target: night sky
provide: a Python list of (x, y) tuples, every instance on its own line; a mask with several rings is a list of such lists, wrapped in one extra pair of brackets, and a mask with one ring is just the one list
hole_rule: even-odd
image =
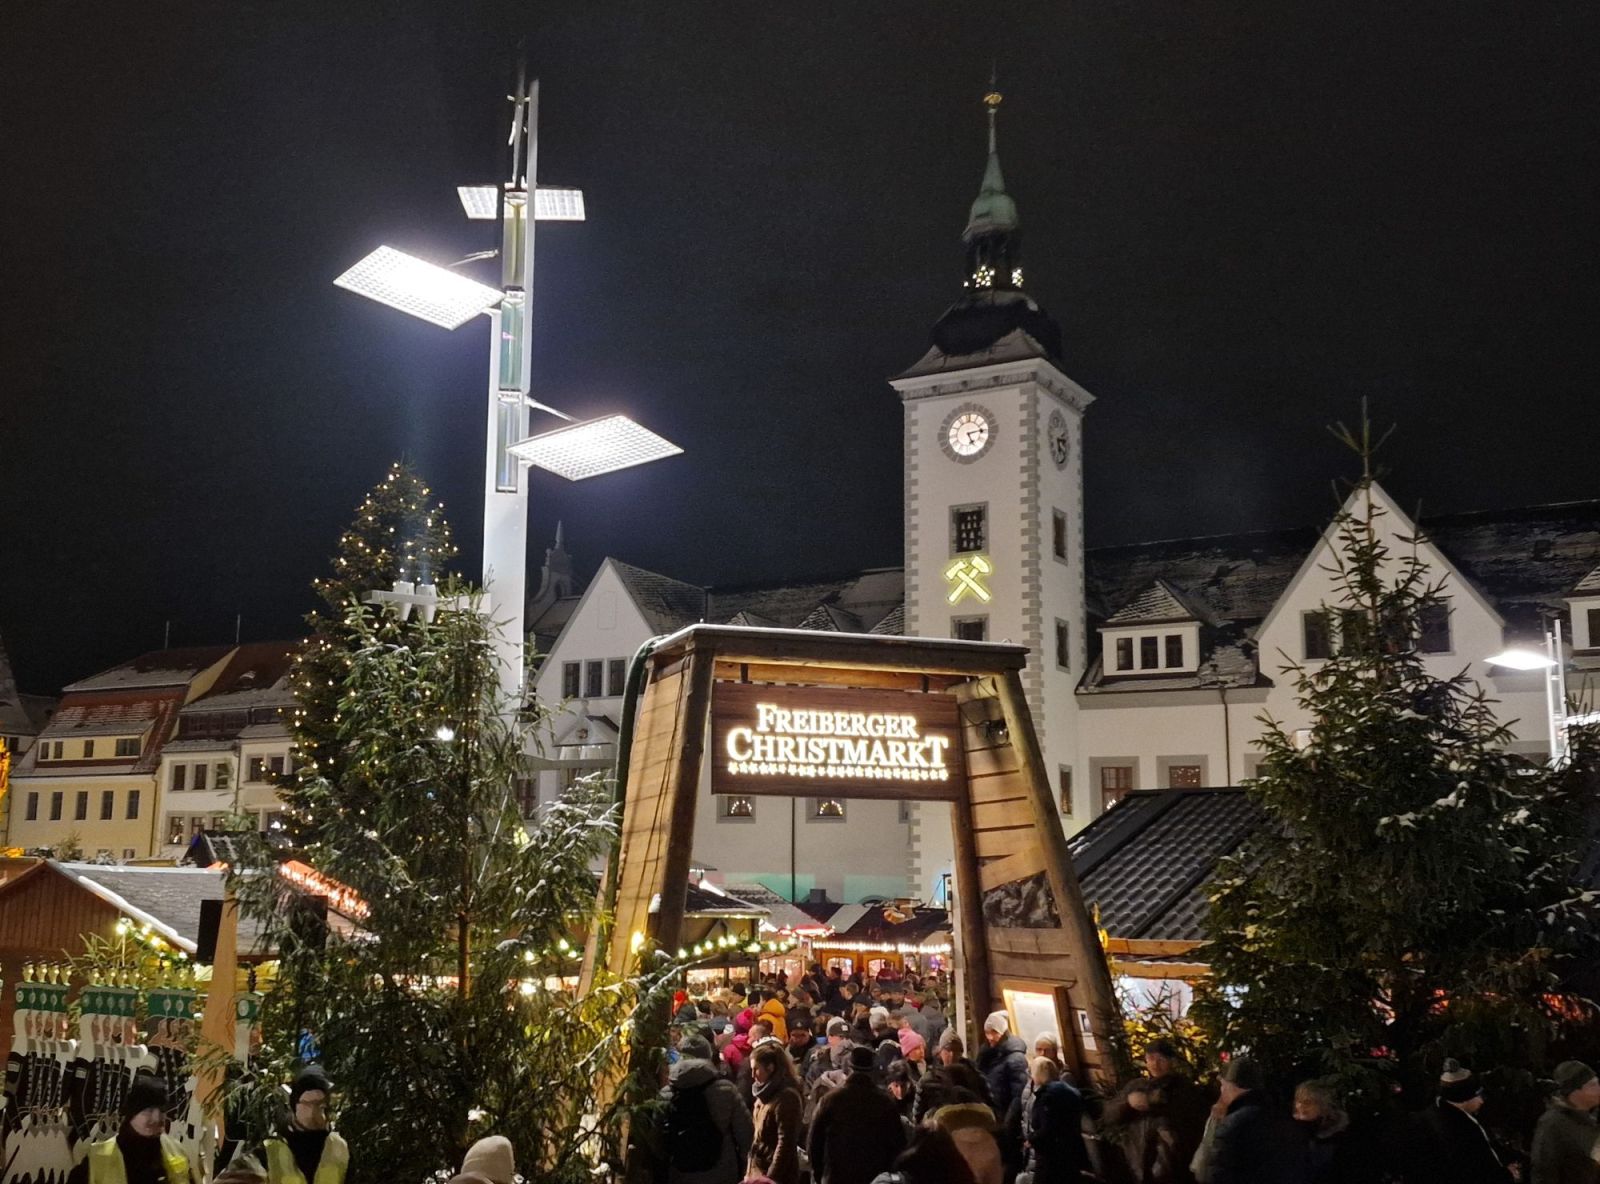
[(1431, 514), (1597, 495), (1598, 6), (1590, 2), (1124, 3), (553, 4), (296, 0), (96, 5), (43, 0), (7, 8), (0, 44), (5, 131), (0, 379), (0, 629), (24, 689), (43, 692), (159, 645), (223, 642), (292, 636), (359, 496), (403, 454), (433, 483), (477, 572), (487, 322), (448, 333), (334, 288), (331, 278), (383, 241), (443, 263), (493, 244), (494, 224), (465, 221), (454, 185), (499, 180), (517, 37), (543, 83), (541, 179), (586, 190), (588, 223), (540, 226), (534, 395), (581, 416), (622, 409), (685, 447), (685, 457), (575, 486), (535, 473), (531, 549), (536, 559), (559, 517), (584, 579), (606, 553), (690, 580), (727, 583), (900, 563), (902, 411), (884, 380), (913, 363), (962, 276), (960, 233), (983, 168), (982, 90), (999, 60), (1002, 164), (1023, 218), (1029, 288), (1063, 326), (1066, 371), (1097, 396), (1085, 439), (1090, 544), (1322, 522), (1350, 462), (1324, 430), (1370, 396), (1379, 422), (1399, 424), (1388, 454), (1394, 492)]

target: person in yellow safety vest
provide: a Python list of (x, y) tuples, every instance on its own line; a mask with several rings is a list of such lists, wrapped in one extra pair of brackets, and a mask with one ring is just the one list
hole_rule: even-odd
[(290, 1086), (290, 1120), (282, 1135), (265, 1139), (269, 1184), (343, 1184), (349, 1161), (349, 1147), (338, 1133), (330, 1130), (327, 1110), (333, 1085), (318, 1067), (310, 1066), (301, 1072)]
[(168, 1095), (164, 1082), (153, 1076), (141, 1073), (135, 1077), (121, 1103), (122, 1122), (116, 1136), (90, 1144), (87, 1154), (68, 1177), (68, 1184), (192, 1184), (193, 1177), (189, 1160), (177, 1141), (166, 1134)]

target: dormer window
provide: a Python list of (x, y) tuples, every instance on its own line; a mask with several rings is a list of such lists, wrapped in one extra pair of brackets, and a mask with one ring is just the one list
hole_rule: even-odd
[(1159, 630), (1131, 632), (1114, 638), (1114, 661), (1106, 672), (1110, 674), (1145, 673), (1156, 672), (1161, 673), (1191, 670), (1198, 664), (1191, 654), (1191, 645), (1197, 650), (1198, 638), (1195, 625), (1167, 626)]

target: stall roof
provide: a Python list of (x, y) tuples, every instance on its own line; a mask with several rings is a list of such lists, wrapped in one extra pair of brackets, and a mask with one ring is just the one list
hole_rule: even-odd
[(739, 898), (764, 908), (769, 914), (764, 924), (776, 931), (804, 932), (816, 935), (830, 934), (833, 928), (825, 921), (820, 920), (775, 892), (759, 884), (726, 884), (726, 890)]

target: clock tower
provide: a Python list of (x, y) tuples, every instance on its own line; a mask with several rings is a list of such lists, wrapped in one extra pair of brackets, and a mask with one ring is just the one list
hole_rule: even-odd
[[(1025, 290), (1019, 218), (1003, 182), (996, 144), (996, 117), (1003, 97), (992, 88), (984, 98), (988, 121), (988, 162), (962, 238), (966, 262), (962, 293), (933, 326), (930, 349), (914, 366), (891, 381), (904, 406), (906, 635), (1016, 642), (1030, 649), (1023, 681), (1036, 725), (1064, 827), (1070, 833), (1090, 820), (1086, 762), (1079, 761), (1074, 690), (1085, 664), (1082, 424), (1092, 396), (1063, 373), (1060, 330)], [(951, 862), (951, 838), (941, 808), (919, 803), (912, 826), (912, 890), (926, 899)]]

